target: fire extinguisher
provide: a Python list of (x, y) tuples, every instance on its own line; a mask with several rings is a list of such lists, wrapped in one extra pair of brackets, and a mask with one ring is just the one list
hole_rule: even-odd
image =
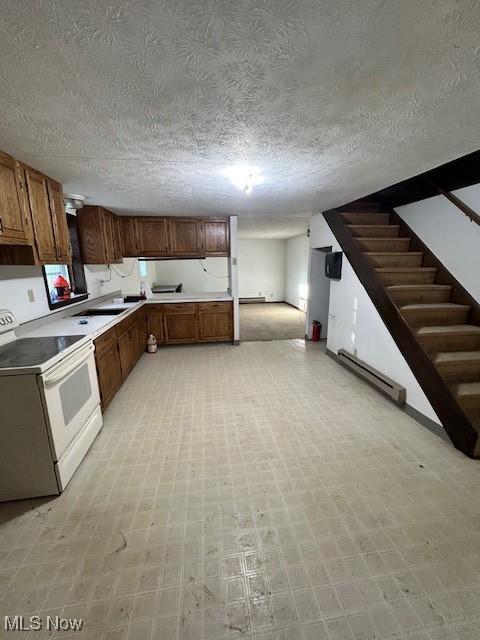
[(320, 340), (322, 326), (320, 322), (314, 320), (312, 324), (312, 342), (316, 342)]

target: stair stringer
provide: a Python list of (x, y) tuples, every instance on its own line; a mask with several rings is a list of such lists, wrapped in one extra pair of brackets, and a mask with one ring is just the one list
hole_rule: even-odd
[(446, 383), (423, 348), (417, 340), (413, 332), (388, 294), (383, 284), (378, 277), (337, 211), (330, 211), (323, 214), (330, 229), (349, 262), (355, 274), (374, 306), (383, 324), (388, 331), (400, 353), (411, 371), (427, 400), (455, 447), (470, 457), (480, 457), (480, 449), (477, 432), (457, 402)]

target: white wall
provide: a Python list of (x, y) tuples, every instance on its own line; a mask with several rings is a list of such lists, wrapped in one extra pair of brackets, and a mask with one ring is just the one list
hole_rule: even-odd
[[(47, 297), (41, 267), (29, 266), (0, 266), (0, 308), (10, 309), (21, 323), (53, 313), (48, 306)], [(104, 265), (85, 265), (85, 272), (87, 283), (87, 288), (90, 294), (89, 300), (102, 296), (117, 290), (121, 290), (125, 293), (139, 294), (141, 278), (139, 274), (138, 263), (137, 259), (125, 258), (123, 264), (113, 265), (117, 272), (129, 276), (122, 278)], [(28, 299), (27, 289), (33, 289), (35, 301), (31, 303)], [(148, 263), (149, 276), (147, 280), (151, 281), (153, 276), (153, 263)], [(110, 280), (104, 284), (100, 284), (100, 280)]]
[(286, 240), (239, 238), (238, 254), (239, 274), (239, 298), (254, 297), (265, 297), (267, 302), (285, 301)]
[(308, 294), (308, 274), (310, 243), (306, 234), (303, 234), (287, 239), (286, 245), (285, 284), (285, 301), (304, 311), (306, 310)]
[(308, 283), (309, 298), (308, 299), (306, 319), (306, 333), (311, 339), (312, 333), (312, 323), (315, 320), (321, 323), (321, 339), (327, 338), (330, 294), (330, 286), (331, 280), (325, 276), (325, 260), (326, 252), (316, 249), (310, 249), (310, 257)]
[[(443, 196), (437, 196), (432, 198), (400, 207), (396, 211), (474, 298), (480, 301), (480, 226), (472, 222), (456, 207)], [(480, 214), (480, 185), (478, 184), (453, 192), (476, 212)]]
[[(201, 260), (196, 259), (190, 260), (173, 260), (157, 261), (153, 263), (155, 271), (155, 282), (159, 284), (174, 284), (183, 283), (183, 291), (191, 292), (208, 291), (227, 291), (229, 286), (228, 267), (228, 258), (224, 257), (217, 257), (215, 258), (208, 258)], [(208, 273), (203, 270), (202, 265), (207, 269)]]
[[(340, 348), (344, 348), (402, 385), (406, 388), (408, 404), (439, 424), (439, 420), (404, 358), (384, 324), (371, 300), (344, 255), (341, 281), (331, 280), (330, 287), (329, 316), (327, 342), (327, 348), (336, 354)], [(339, 245), (324, 219), (322, 214), (316, 214), (311, 221), (311, 248), (332, 246), (333, 250), (341, 250)]]

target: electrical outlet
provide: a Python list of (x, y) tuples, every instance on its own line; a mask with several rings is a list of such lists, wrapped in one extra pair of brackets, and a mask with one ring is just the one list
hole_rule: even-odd
[(28, 299), (31, 303), (35, 301), (34, 289), (28, 289), (27, 292)]

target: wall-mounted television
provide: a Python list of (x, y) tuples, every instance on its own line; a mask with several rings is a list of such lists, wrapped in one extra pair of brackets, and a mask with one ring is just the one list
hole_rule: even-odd
[(343, 252), (328, 252), (325, 257), (325, 275), (327, 278), (339, 280), (341, 279), (342, 263), (342, 258)]

